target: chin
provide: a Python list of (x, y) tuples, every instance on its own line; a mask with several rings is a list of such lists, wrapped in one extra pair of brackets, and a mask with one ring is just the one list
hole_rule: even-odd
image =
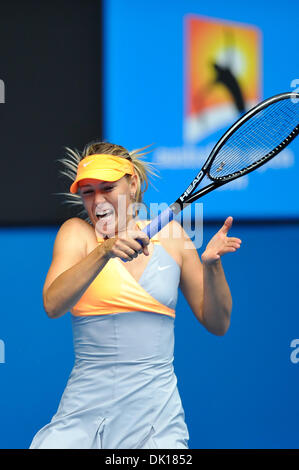
[(110, 224), (106, 222), (96, 221), (95, 228), (97, 234), (102, 237), (106, 237), (110, 238), (115, 236), (117, 233), (117, 224), (113, 223)]
[(123, 232), (127, 230), (127, 219), (125, 218), (120, 217), (120, 220), (116, 214), (115, 218), (114, 216), (109, 217), (108, 220), (95, 220), (95, 229), (98, 234), (103, 237), (107, 237), (109, 238), (117, 236), (118, 232)]

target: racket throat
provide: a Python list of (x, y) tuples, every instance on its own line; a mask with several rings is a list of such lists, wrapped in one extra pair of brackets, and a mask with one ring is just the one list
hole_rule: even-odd
[(182, 203), (179, 199), (169, 206), (169, 209), (173, 212), (174, 216), (178, 214), (182, 211), (185, 206), (184, 203)]
[(205, 174), (205, 173), (202, 169), (196, 176), (193, 180), (192, 182), (185, 191), (178, 199), (176, 202), (183, 205), (186, 202), (188, 202), (189, 196), (199, 184), (202, 180)]

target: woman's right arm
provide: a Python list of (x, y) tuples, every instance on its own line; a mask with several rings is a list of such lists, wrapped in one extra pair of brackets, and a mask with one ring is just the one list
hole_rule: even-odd
[(64, 223), (60, 228), (56, 237), (53, 252), (53, 257), (51, 265), (47, 275), (43, 289), (43, 302), (45, 311), (50, 318), (57, 318), (63, 315), (72, 309), (76, 304), (89, 286), (104, 267), (111, 257), (117, 257), (130, 260), (135, 258), (140, 250), (140, 244), (135, 241), (135, 237), (144, 239), (144, 247), (143, 251), (146, 255), (147, 249), (147, 241), (144, 236), (143, 232), (132, 232), (130, 238), (125, 237), (119, 238), (112, 238), (99, 245), (91, 252), (86, 256), (86, 250), (84, 234), (85, 226), (85, 222), (78, 218), (71, 218)]

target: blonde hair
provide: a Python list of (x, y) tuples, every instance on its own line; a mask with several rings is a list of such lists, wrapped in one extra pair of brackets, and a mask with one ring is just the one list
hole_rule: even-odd
[[(142, 152), (153, 144), (130, 151), (119, 145), (96, 140), (87, 144), (81, 153), (77, 149), (73, 150), (65, 146), (66, 151), (65, 158), (55, 160), (62, 164), (63, 168), (59, 170), (60, 174), (70, 179), (72, 184), (76, 177), (78, 165), (81, 160), (90, 155), (97, 154), (107, 154), (114, 155), (125, 158), (132, 161), (137, 177), (137, 189), (135, 197), (135, 201), (138, 203), (143, 203), (143, 196), (149, 185), (149, 175), (157, 177), (157, 174), (152, 163), (143, 160), (143, 157), (152, 151)], [(73, 194), (69, 192), (55, 193), (55, 194), (65, 196), (63, 203), (72, 205), (82, 209), (77, 215), (84, 218), (87, 222), (91, 224), (89, 217), (85, 209), (81, 196), (78, 194)], [(126, 175), (129, 180), (132, 175)]]

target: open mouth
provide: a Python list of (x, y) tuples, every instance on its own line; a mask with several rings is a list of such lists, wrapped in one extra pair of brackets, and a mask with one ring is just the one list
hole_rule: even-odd
[(107, 211), (98, 212), (95, 214), (98, 220), (101, 220), (107, 218), (115, 213), (114, 212), (113, 210), (105, 210)]

